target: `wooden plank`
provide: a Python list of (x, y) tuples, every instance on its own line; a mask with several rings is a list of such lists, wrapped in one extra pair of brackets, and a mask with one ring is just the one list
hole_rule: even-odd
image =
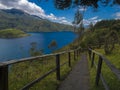
[(29, 90), (30, 86), (31, 88), (32, 86), (45, 78), (50, 74), (56, 71), (57, 68), (56, 68), (54, 69), (53, 69), (48, 72), (39, 78), (36, 79), (24, 86), (21, 90)]
[(120, 70), (118, 69), (112, 64), (111, 63), (107, 58), (103, 57), (102, 57), (104, 61), (106, 64), (117, 77), (120, 81)]
[(95, 54), (94, 52), (92, 56), (91, 66), (92, 68), (94, 64), (94, 60)]
[(49, 54), (48, 54), (37, 56), (26, 58), (19, 59), (13, 60), (3, 62), (1, 62), (5, 64), (0, 64), (0, 67), (5, 65), (9, 65), (19, 63), (28, 61), (32, 61), (40, 58), (52, 56), (56, 56), (58, 53), (59, 55), (70, 52), (74, 52), (74, 50), (68, 50), (70, 51), (65, 51), (57, 53)]
[(96, 80), (96, 82), (95, 82), (98, 87), (100, 77), (102, 66), (102, 59), (100, 55), (99, 58), (97, 69)]
[(0, 67), (0, 90), (8, 90), (8, 66), (2, 66), (4, 67)]
[(89, 49), (88, 48), (89, 60), (91, 60), (91, 55), (92, 51)]
[[(78, 47), (78, 49), (65, 51), (57, 53), (43, 55), (32, 57), (19, 59), (17, 60), (12, 60), (0, 63), (0, 89), (4, 90), (8, 90), (8, 65), (19, 63), (28, 61), (32, 61), (40, 58), (52, 56), (56, 56), (56, 68), (50, 71), (41, 77), (28, 84), (22, 88), (22, 90), (26, 90), (36, 83), (38, 82), (47, 76), (51, 73), (55, 71), (56, 70), (57, 70), (56, 75), (57, 75), (57, 79), (60, 80), (60, 66), (64, 66), (62, 65), (67, 64), (68, 62), (63, 63), (65, 64), (60, 65), (60, 59), (59, 55), (70, 52), (74, 52), (79, 49)], [(69, 61), (69, 65), (70, 63)]]
[[(97, 55), (102, 58), (102, 59), (111, 70), (111, 72), (112, 72), (116, 75), (119, 80), (120, 80), (120, 70), (115, 67), (107, 58), (100, 53), (97, 52), (91, 49), (88, 49)], [(102, 77), (102, 73), (100, 73), (100, 77), (104, 86), (105, 90), (110, 90), (103, 76)], [(96, 83), (98, 86), (99, 78), (97, 79), (98, 76), (96, 76)], [(95, 65), (95, 62), (94, 63)], [(97, 66), (96, 65), (96, 67), (97, 67)], [(97, 73), (98, 75), (98, 72)]]
[(5, 63), (1, 62), (0, 61), (0, 66), (2, 66), (7, 65)]
[(71, 55), (69, 51), (68, 54), (68, 66), (71, 67)]
[[(49, 75), (57, 70), (57, 67), (53, 69), (48, 72), (42, 76), (36, 79), (24, 86), (21, 90), (29, 90), (29, 88), (33, 86), (35, 84), (39, 82), (45, 78)], [(61, 67), (68, 63), (69, 62), (66, 62), (61, 65), (59, 66)]]
[(57, 70), (56, 68), (56, 74), (57, 80), (60, 80), (60, 56), (59, 55), (60, 54), (56, 55), (56, 66)]
[(88, 50), (90, 50), (99, 56), (100, 56), (104, 59), (103, 60), (106, 64), (117, 77), (120, 81), (120, 70), (118, 69), (112, 64), (111, 63), (107, 58), (100, 53), (97, 52), (91, 49)]
[(102, 82), (105, 89), (106, 90), (110, 90), (103, 76), (102, 77), (102, 73), (101, 72), (100, 77)]

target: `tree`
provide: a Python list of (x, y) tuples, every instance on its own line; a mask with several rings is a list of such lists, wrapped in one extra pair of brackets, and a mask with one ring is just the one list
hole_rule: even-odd
[(116, 43), (119, 42), (119, 37), (118, 32), (114, 30), (110, 30), (106, 36), (105, 39), (105, 43), (104, 48), (105, 54), (110, 54), (113, 50), (115, 46)]
[(54, 40), (52, 40), (48, 46), (49, 49), (54, 50), (57, 48), (57, 42)]
[(120, 0), (54, 0), (54, 1), (56, 8), (61, 9), (65, 9), (71, 7), (72, 5), (75, 6), (90, 6), (96, 8), (100, 7), (99, 6), (98, 2), (102, 3), (100, 5), (106, 6), (107, 5), (111, 5), (111, 6), (115, 4), (116, 4), (120, 5)]
[(80, 42), (80, 38), (83, 33), (84, 29), (83, 20), (83, 13), (81, 11), (80, 13), (79, 6), (75, 14), (73, 23), (74, 31), (78, 34), (78, 38), (76, 40), (79, 46)]
[(80, 12), (79, 7), (75, 14), (73, 24), (76, 30), (79, 30), (77, 32), (81, 33), (83, 29), (83, 14)]
[(89, 30), (93, 32), (94, 30), (94, 26), (92, 22), (89, 24)]
[(43, 50), (42, 49), (40, 50), (37, 49), (37, 43), (36, 42), (32, 42), (31, 45), (30, 51), (30, 55), (33, 56), (42, 55), (43, 54)]

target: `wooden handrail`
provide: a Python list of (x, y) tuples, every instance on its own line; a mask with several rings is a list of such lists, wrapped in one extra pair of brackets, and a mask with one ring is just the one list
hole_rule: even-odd
[(120, 70), (118, 69), (112, 64), (111, 63), (105, 56), (98, 52), (96, 52), (96, 51), (89, 48), (88, 47), (89, 52), (89, 56), (91, 61), (91, 66), (92, 68), (95, 63), (94, 60), (95, 55), (98, 55), (99, 57), (99, 61), (97, 66), (95, 65), (97, 70), (96, 81), (96, 85), (98, 85), (99, 81), (99, 79), (100, 77), (106, 90), (109, 90), (109, 88), (107, 84), (102, 75), (101, 70), (102, 66), (101, 68), (102, 64), (102, 61), (104, 61), (106, 65), (110, 68), (112, 73), (114, 73), (119, 80), (120, 80)]
[(55, 56), (59, 54), (60, 55), (66, 53), (75, 51), (79, 49), (81, 48), (78, 48), (78, 49), (70, 50), (57, 53), (49, 54), (42, 55), (31, 57), (19, 59), (13, 60), (2, 62), (0, 63), (0, 67), (7, 65), (9, 65), (23, 62), (29, 61), (33, 61), (33, 60), (45, 57), (51, 56)]
[[(68, 66), (71, 67), (71, 61), (70, 57), (72, 56), (70, 56), (71, 54), (69, 53), (74, 52), (74, 58), (77, 57), (78, 57), (78, 50), (82, 49), (81, 48), (77, 48), (77, 49), (65, 51), (57, 53), (43, 55), (37, 56), (26, 58), (25, 58), (14, 60), (7, 61), (0, 63), (0, 90), (8, 90), (8, 71), (9, 73), (8, 69), (9, 70), (8, 66), (14, 64), (24, 62), (36, 60), (41, 60), (38, 58), (42, 58), (52, 56), (56, 56), (56, 67), (53, 69), (47, 72), (47, 73), (35, 80), (34, 80), (23, 87), (21, 90), (25, 90), (30, 88), (31, 86), (40, 81), (46, 77), (53, 72), (56, 71), (56, 74), (57, 80), (60, 80), (60, 67), (68, 63)], [(68, 61), (61, 65), (60, 64), (60, 56), (61, 54), (65, 54), (66, 52), (68, 55)]]
[(105, 56), (100, 53), (95, 51), (96, 50), (88, 49), (90, 50), (94, 53), (98, 55), (98, 56), (102, 56), (101, 57), (106, 64), (117, 77), (120, 81), (120, 70), (118, 69), (112, 64), (111, 63)]

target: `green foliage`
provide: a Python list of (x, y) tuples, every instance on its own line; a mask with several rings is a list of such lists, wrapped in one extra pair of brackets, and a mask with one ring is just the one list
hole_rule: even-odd
[(94, 28), (97, 29), (110, 28), (116, 30), (118, 30), (119, 32), (120, 27), (119, 29), (120, 25), (120, 20), (119, 19), (117, 20), (112, 19), (114, 20), (104, 20), (100, 21), (95, 24)]
[(79, 33), (80, 36), (82, 34), (84, 30), (83, 19), (83, 15), (79, 9), (78, 9), (75, 14), (73, 23), (74, 27), (74, 31)]
[[(116, 4), (120, 5), (120, 1), (118, 0), (56, 0), (54, 1), (56, 8), (60, 9), (64, 9), (68, 8), (72, 6), (86, 6), (84, 7), (89, 6), (96, 8), (99, 8), (99, 5), (106, 6), (108, 5), (112, 6), (112, 5)], [(99, 3), (100, 3), (101, 4), (99, 4)]]
[(84, 37), (80, 37), (82, 38), (81, 41), (80, 45), (83, 47), (88, 47), (89, 46), (96, 45), (97, 42), (98, 44), (98, 38), (96, 38), (97, 35), (90, 32), (85, 32), (83, 36)]
[(4, 30), (0, 30), (0, 38), (17, 38), (27, 36), (29, 35), (24, 32), (20, 30), (14, 29), (6, 29)]
[(43, 53), (43, 49), (39, 50), (37, 48), (37, 43), (36, 42), (32, 42), (31, 44), (30, 53), (31, 56), (36, 56), (44, 54)]
[(92, 22), (89, 24), (89, 29), (90, 31), (94, 31), (94, 26)]
[(50, 44), (48, 46), (49, 49), (55, 49), (57, 46), (57, 42), (54, 40), (52, 40)]
[(94, 27), (90, 27), (88, 31), (86, 32), (85, 33), (82, 38), (81, 41), (81, 45), (82, 47), (95, 46), (99, 48), (102, 46), (100, 45), (104, 45), (104, 49), (107, 55), (108, 54), (112, 53), (112, 52), (114, 48), (114, 44), (117, 43), (119, 43), (120, 33), (119, 27), (120, 21), (120, 20), (102, 20), (104, 21), (99, 21), (101, 22), (96, 23)]

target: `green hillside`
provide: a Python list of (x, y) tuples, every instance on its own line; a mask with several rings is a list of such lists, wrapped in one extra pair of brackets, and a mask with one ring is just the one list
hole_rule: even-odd
[(120, 30), (120, 20), (118, 20), (120, 19), (116, 20), (112, 19), (114, 20), (103, 20), (99, 22), (96, 23), (94, 27), (96, 29), (110, 28), (114, 29), (115, 30)]
[(43, 32), (58, 31), (65, 31), (70, 30), (68, 31), (72, 30), (72, 26), (63, 24), (61, 24), (49, 21), (50, 20), (43, 19), (39, 17), (30, 15), (20, 10), (14, 9), (10, 9), (8, 10), (0, 10), (0, 30), (3, 29), (14, 28), (22, 30), (28, 32)]
[(24, 32), (20, 30), (12, 29), (7, 29), (5, 30), (0, 30), (0, 38), (16, 38), (28, 36), (29, 35)]
[(105, 53), (108, 54), (112, 53), (113, 49), (114, 51), (115, 45), (116, 44), (120, 44), (120, 20), (103, 20), (97, 23), (92, 27), (89, 27), (89, 31), (88, 29), (81, 38), (80, 45), (83, 47), (94, 47), (92, 46), (99, 48), (101, 48), (103, 45)]

